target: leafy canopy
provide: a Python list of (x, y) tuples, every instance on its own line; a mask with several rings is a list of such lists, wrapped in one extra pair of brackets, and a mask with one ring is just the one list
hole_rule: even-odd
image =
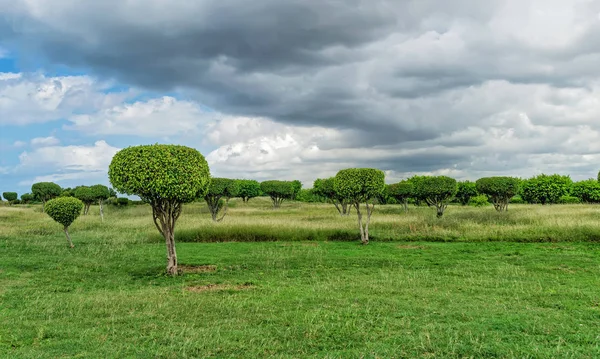
[(272, 197), (283, 198), (288, 199), (292, 199), (294, 196), (296, 188), (292, 181), (268, 180), (270, 181), (265, 181), (260, 184), (262, 191), (266, 194)]
[(260, 196), (261, 192), (261, 187), (259, 181), (254, 180), (241, 179), (243, 180), (237, 180), (239, 185), (239, 189), (238, 196), (247, 199), (252, 198)]
[(61, 224), (65, 227), (69, 227), (73, 222), (80, 214), (83, 208), (83, 203), (79, 199), (71, 197), (60, 197), (51, 200), (46, 203), (46, 212), (52, 219)]
[(46, 201), (53, 198), (62, 195), (62, 188), (58, 184), (51, 182), (39, 182), (32, 185), (31, 192), (35, 198), (42, 201)]
[(231, 179), (225, 178), (212, 178), (207, 192), (205, 196), (233, 198), (238, 196), (239, 192), (240, 185), (238, 180)]
[(409, 180), (414, 186), (414, 190), (415, 196), (433, 205), (439, 202), (444, 202), (453, 198), (458, 191), (456, 179), (445, 176), (415, 176)]
[(156, 144), (128, 147), (118, 152), (113, 158), (109, 167), (109, 178), (111, 183), (118, 192), (130, 195), (136, 195), (146, 202), (150, 202), (164, 200), (185, 203), (191, 202), (196, 198), (204, 196), (208, 188), (210, 181), (209, 167), (204, 157), (196, 150), (185, 146), (175, 145), (165, 145)]
[(91, 190), (94, 198), (96, 201), (101, 200), (106, 200), (111, 197), (110, 196), (110, 192), (108, 187), (100, 184), (98, 184), (90, 187)]
[(525, 181), (523, 185), (522, 196), (524, 200), (530, 203), (539, 203), (543, 204), (552, 203), (558, 203), (559, 199), (563, 196), (569, 195), (573, 182), (570, 177), (557, 174), (550, 175), (542, 174)]
[(75, 188), (74, 193), (74, 197), (86, 204), (90, 204), (96, 201), (96, 199), (93, 192), (91, 188), (87, 186), (79, 186)]
[(414, 192), (414, 184), (407, 180), (403, 180), (403, 181), (393, 184), (387, 186), (387, 191), (388, 195), (400, 202), (404, 202), (413, 196)]
[(588, 203), (600, 203), (600, 182), (595, 179), (590, 179), (588, 180), (580, 181), (573, 184), (572, 191), (572, 195), (578, 198), (583, 202)]
[(367, 168), (351, 168), (340, 170), (336, 175), (334, 181), (334, 188), (339, 197), (354, 203), (366, 202), (371, 199), (375, 198), (383, 192), (385, 188), (385, 176), (383, 171), (377, 169)]
[(476, 183), (467, 180), (458, 182), (458, 191), (456, 197), (462, 205), (467, 205), (472, 197), (478, 196), (477, 188), (476, 187)]
[(3, 192), (2, 195), (4, 199), (10, 202), (14, 201), (18, 199), (18, 194), (15, 192)]

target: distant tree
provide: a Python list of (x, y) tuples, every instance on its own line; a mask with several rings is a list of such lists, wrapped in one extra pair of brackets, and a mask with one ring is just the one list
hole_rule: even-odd
[(294, 199), (296, 192), (297, 188), (297, 184), (295, 184), (291, 181), (285, 181), (272, 180), (268, 181), (261, 182), (261, 189), (265, 194), (269, 195), (273, 203), (273, 208), (279, 208), (282, 202), (286, 200)]
[(328, 202), (333, 204), (338, 211), (341, 216), (346, 216), (350, 214), (350, 209), (348, 201), (344, 198), (339, 196), (335, 190), (334, 185), (335, 177), (329, 177), (331, 178), (320, 179), (316, 179), (313, 184), (313, 193), (326, 199)]
[(408, 178), (407, 181), (413, 185), (413, 192), (412, 197), (415, 201), (415, 205), (419, 205), (423, 203), (427, 204), (427, 206), (432, 206), (427, 202), (426, 197), (425, 198), (423, 192), (416, 190), (423, 187), (423, 183), (425, 179), (429, 178), (429, 176), (423, 176), (415, 175), (415, 176)]
[(91, 204), (95, 203), (96, 199), (94, 193), (90, 187), (86, 186), (79, 186), (75, 188), (74, 193), (74, 197), (78, 199), (83, 203), (84, 203), (84, 215), (87, 215), (89, 211)]
[(70, 188), (64, 188), (61, 193), (60, 197), (74, 197), (74, 189)]
[(62, 188), (58, 184), (51, 182), (40, 182), (32, 185), (31, 192), (34, 197), (38, 200), (42, 202), (42, 208), (45, 212), (45, 203), (49, 200), (54, 198), (60, 196), (62, 192)]
[[(339, 197), (344, 199), (356, 209), (362, 244), (369, 244), (369, 226), (372, 213), (375, 205), (374, 201), (377, 197), (385, 188), (385, 175), (383, 171), (377, 169), (367, 168), (350, 168), (339, 171), (336, 175), (334, 181), (334, 188)], [(363, 214), (360, 207), (363, 202), (366, 208), (366, 219), (363, 224)]]
[(572, 191), (572, 195), (578, 198), (585, 203), (600, 203), (600, 182), (595, 179), (591, 179), (587, 180), (581, 181), (573, 183)]
[(98, 184), (90, 187), (93, 196), (95, 201), (98, 202), (99, 207), (100, 211), (101, 220), (103, 221), (104, 219), (104, 215), (103, 211), (104, 207), (104, 201), (108, 200), (110, 197), (110, 192), (108, 187), (100, 184)]
[(9, 205), (12, 205), (18, 198), (18, 194), (15, 192), (3, 192), (2, 195), (5, 200), (8, 201)]
[(176, 222), (182, 212), (182, 204), (192, 202), (195, 198), (204, 197), (210, 184), (210, 175), (208, 165), (204, 157), (195, 149), (183, 146), (155, 144), (151, 145), (128, 147), (116, 153), (111, 162), (108, 173), (111, 184), (118, 192), (130, 195), (137, 195), (144, 201), (150, 204), (152, 208), (154, 224), (165, 240), (167, 249), (167, 273), (171, 275), (178, 275), (174, 231)]
[(117, 193), (113, 188), (109, 188), (109, 198), (117, 198)]
[(488, 177), (477, 180), (476, 184), (478, 193), (487, 195), (493, 204), (495, 209), (500, 212), (506, 211), (511, 198), (519, 192), (519, 185), (520, 181), (518, 178), (510, 177)]
[(522, 195), (523, 199), (529, 203), (552, 204), (557, 203), (561, 197), (569, 195), (573, 182), (570, 177), (556, 174), (550, 175), (542, 174), (524, 181), (523, 186)]
[(415, 197), (423, 200), (430, 206), (435, 206), (438, 218), (442, 217), (448, 204), (456, 194), (458, 190), (456, 180), (446, 176), (421, 176), (419, 177), (410, 179), (414, 186)]
[(458, 182), (458, 191), (456, 197), (462, 206), (466, 206), (471, 198), (477, 196), (478, 194), (476, 186), (476, 183), (467, 180)]
[(247, 203), (251, 199), (257, 197), (261, 195), (261, 187), (259, 182), (255, 180), (241, 179), (243, 180), (238, 180), (239, 188), (238, 197), (242, 198), (243, 203)]
[(292, 190), (292, 194), (290, 199), (292, 200), (296, 200), (298, 195), (302, 189), (302, 183), (298, 180), (293, 180), (292, 182), (291, 180)]
[[(212, 178), (208, 190), (204, 196), (204, 199), (207, 204), (212, 217), (213, 221), (218, 222), (222, 221), (227, 213), (229, 199), (239, 196), (239, 181), (233, 179), (223, 178)], [(218, 216), (222, 209), (220, 217)]]
[(67, 229), (80, 214), (83, 208), (83, 203), (76, 198), (68, 197), (60, 197), (48, 201), (46, 205), (46, 213), (54, 220), (63, 226), (64, 232), (69, 245), (72, 249), (74, 247)]
[(26, 204), (28, 204), (34, 201), (34, 197), (32, 194), (28, 193), (24, 194), (22, 194), (20, 198), (21, 198), (21, 203)]
[(407, 180), (403, 180), (403, 181), (393, 184), (387, 186), (388, 191), (389, 195), (395, 199), (399, 203), (403, 204), (404, 211), (408, 211), (408, 200), (414, 196), (414, 184)]

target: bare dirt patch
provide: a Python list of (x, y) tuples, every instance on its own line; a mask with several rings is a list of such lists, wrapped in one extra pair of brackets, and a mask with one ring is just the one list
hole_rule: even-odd
[(237, 285), (225, 284), (210, 284), (198, 286), (190, 286), (185, 288), (185, 290), (192, 292), (198, 293), (202, 292), (217, 291), (232, 290), (236, 291), (247, 290), (255, 287), (250, 283), (245, 283)]
[(179, 268), (183, 273), (200, 273), (215, 272), (218, 268), (214, 265), (200, 265), (196, 266), (192, 265), (180, 265)]

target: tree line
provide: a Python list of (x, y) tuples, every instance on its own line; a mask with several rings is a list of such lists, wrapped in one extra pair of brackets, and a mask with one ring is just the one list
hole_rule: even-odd
[[(103, 185), (81, 186), (71, 189), (64, 189), (52, 182), (35, 183), (32, 187), (32, 192), (21, 196), (22, 201), (39, 200), (45, 212), (63, 227), (69, 246), (74, 247), (67, 229), (81, 213), (87, 214), (92, 203), (98, 203), (103, 221), (103, 203), (118, 193), (139, 196), (144, 203), (150, 204), (154, 224), (165, 240), (167, 251), (167, 274), (174, 275), (178, 274), (175, 244), (175, 227), (183, 205), (200, 199), (206, 202), (213, 221), (220, 222), (226, 217), (229, 199), (237, 197), (245, 202), (262, 195), (270, 196), (274, 210), (279, 208), (284, 200), (301, 200), (327, 202), (333, 204), (341, 216), (348, 216), (355, 210), (362, 244), (368, 244), (370, 219), (376, 204), (399, 203), (407, 212), (409, 203), (426, 205), (435, 209), (438, 218), (443, 216), (450, 203), (454, 201), (463, 205), (489, 203), (499, 212), (507, 211), (509, 203), (521, 202), (547, 204), (581, 202), (600, 203), (600, 172), (597, 179), (574, 182), (568, 176), (544, 174), (525, 180), (519, 178), (502, 176), (481, 178), (474, 182), (466, 181), (459, 182), (447, 176), (414, 176), (401, 182), (386, 185), (384, 171), (371, 168), (352, 168), (340, 170), (334, 177), (314, 180), (313, 189), (303, 190), (301, 181), (287, 181), (271, 180), (260, 183), (254, 180), (242, 180), (211, 177), (208, 165), (203, 155), (196, 150), (185, 146), (156, 144), (128, 147), (115, 154), (109, 167), (108, 176), (114, 190)], [(12, 204), (17, 200), (16, 192), (4, 192), (2, 196)]]

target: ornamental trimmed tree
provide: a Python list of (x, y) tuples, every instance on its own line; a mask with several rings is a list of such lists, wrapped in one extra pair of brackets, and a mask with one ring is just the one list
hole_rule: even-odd
[(84, 210), (83, 214), (86, 215), (88, 214), (91, 204), (95, 203), (96, 199), (95, 200), (94, 194), (91, 188), (87, 186), (79, 186), (77, 187), (76, 187), (73, 193), (74, 193), (74, 197), (78, 199), (82, 202), (84, 203)]
[(33, 195), (29, 193), (25, 193), (20, 196), (22, 205), (23, 204), (28, 204), (34, 201), (34, 197)]
[(476, 183), (467, 180), (458, 182), (458, 190), (456, 196), (457, 199), (461, 205), (466, 206), (469, 202), (471, 198), (477, 196), (478, 194), (477, 190)]
[(67, 240), (70, 247), (73, 248), (74, 246), (71, 240), (68, 230), (69, 226), (79, 217), (84, 206), (83, 202), (76, 198), (72, 197), (60, 197), (48, 201), (46, 204), (46, 213), (55, 221), (62, 225)]
[(505, 177), (500, 176), (496, 177), (488, 177), (479, 179), (476, 181), (477, 191), (482, 194), (487, 195), (493, 204), (495, 209), (499, 212), (507, 211), (510, 200), (519, 192), (520, 179), (512, 177)]
[[(369, 244), (369, 226), (375, 203), (376, 198), (385, 190), (385, 175), (383, 171), (377, 169), (367, 168), (350, 168), (339, 171), (336, 175), (334, 181), (334, 188), (339, 197), (345, 200), (356, 209), (362, 244)], [(366, 218), (363, 224), (363, 214), (360, 207), (363, 202), (366, 208)]]
[(552, 204), (558, 203), (561, 197), (569, 195), (570, 193), (573, 182), (569, 176), (556, 174), (551, 175), (541, 174), (525, 181), (522, 185), (522, 198), (529, 203)]
[(45, 212), (45, 203), (49, 200), (58, 197), (62, 194), (62, 188), (58, 184), (51, 182), (39, 182), (32, 185), (31, 192), (34, 197), (38, 200), (42, 202), (42, 208)]
[(111, 162), (108, 173), (111, 184), (120, 193), (139, 196), (143, 200), (151, 205), (154, 224), (165, 240), (167, 252), (167, 274), (172, 275), (178, 274), (174, 232), (176, 223), (182, 211), (182, 205), (205, 195), (210, 183), (209, 167), (203, 155), (195, 149), (184, 146), (155, 144), (129, 147), (117, 152)]
[(110, 199), (110, 192), (108, 187), (100, 184), (98, 184), (90, 187), (94, 200), (98, 203), (102, 222), (103, 222), (104, 218), (104, 214), (103, 212), (104, 206), (104, 201), (106, 201), (109, 197)]
[(242, 180), (237, 180), (239, 185), (238, 197), (242, 198), (243, 203), (248, 203), (249, 199), (257, 197), (261, 195), (261, 187), (259, 182), (255, 180), (241, 179)]
[(295, 184), (291, 181), (269, 180), (261, 183), (261, 191), (266, 194), (269, 195), (272, 201), (274, 209), (280, 208), (283, 201), (293, 199), (297, 188)]
[(436, 208), (436, 213), (438, 218), (442, 217), (448, 204), (454, 197), (458, 191), (457, 182), (455, 179), (445, 176), (419, 176), (417, 181), (411, 181), (415, 186), (415, 197), (424, 200), (428, 205)]
[(3, 191), (2, 196), (7, 202), (8, 200), (9, 205), (12, 205), (18, 198), (18, 194), (15, 192), (4, 192)]
[(397, 202), (402, 204), (405, 212), (408, 211), (408, 200), (413, 197), (414, 193), (414, 184), (407, 180), (403, 180), (403, 181), (393, 184), (387, 186), (387, 191), (389, 196), (395, 199)]
[[(238, 196), (239, 188), (239, 181), (237, 180), (225, 178), (212, 178), (207, 192), (203, 197), (207, 204), (212, 218), (214, 222), (221, 222), (227, 214), (228, 204), (230, 199)], [(222, 213), (219, 216), (222, 209)]]
[(313, 184), (313, 193), (318, 196), (325, 198), (328, 202), (333, 204), (338, 211), (341, 216), (348, 216), (350, 212), (349, 204), (347, 200), (338, 196), (337, 192), (335, 191), (334, 186), (335, 177), (329, 177), (331, 178), (320, 179), (316, 179)]

